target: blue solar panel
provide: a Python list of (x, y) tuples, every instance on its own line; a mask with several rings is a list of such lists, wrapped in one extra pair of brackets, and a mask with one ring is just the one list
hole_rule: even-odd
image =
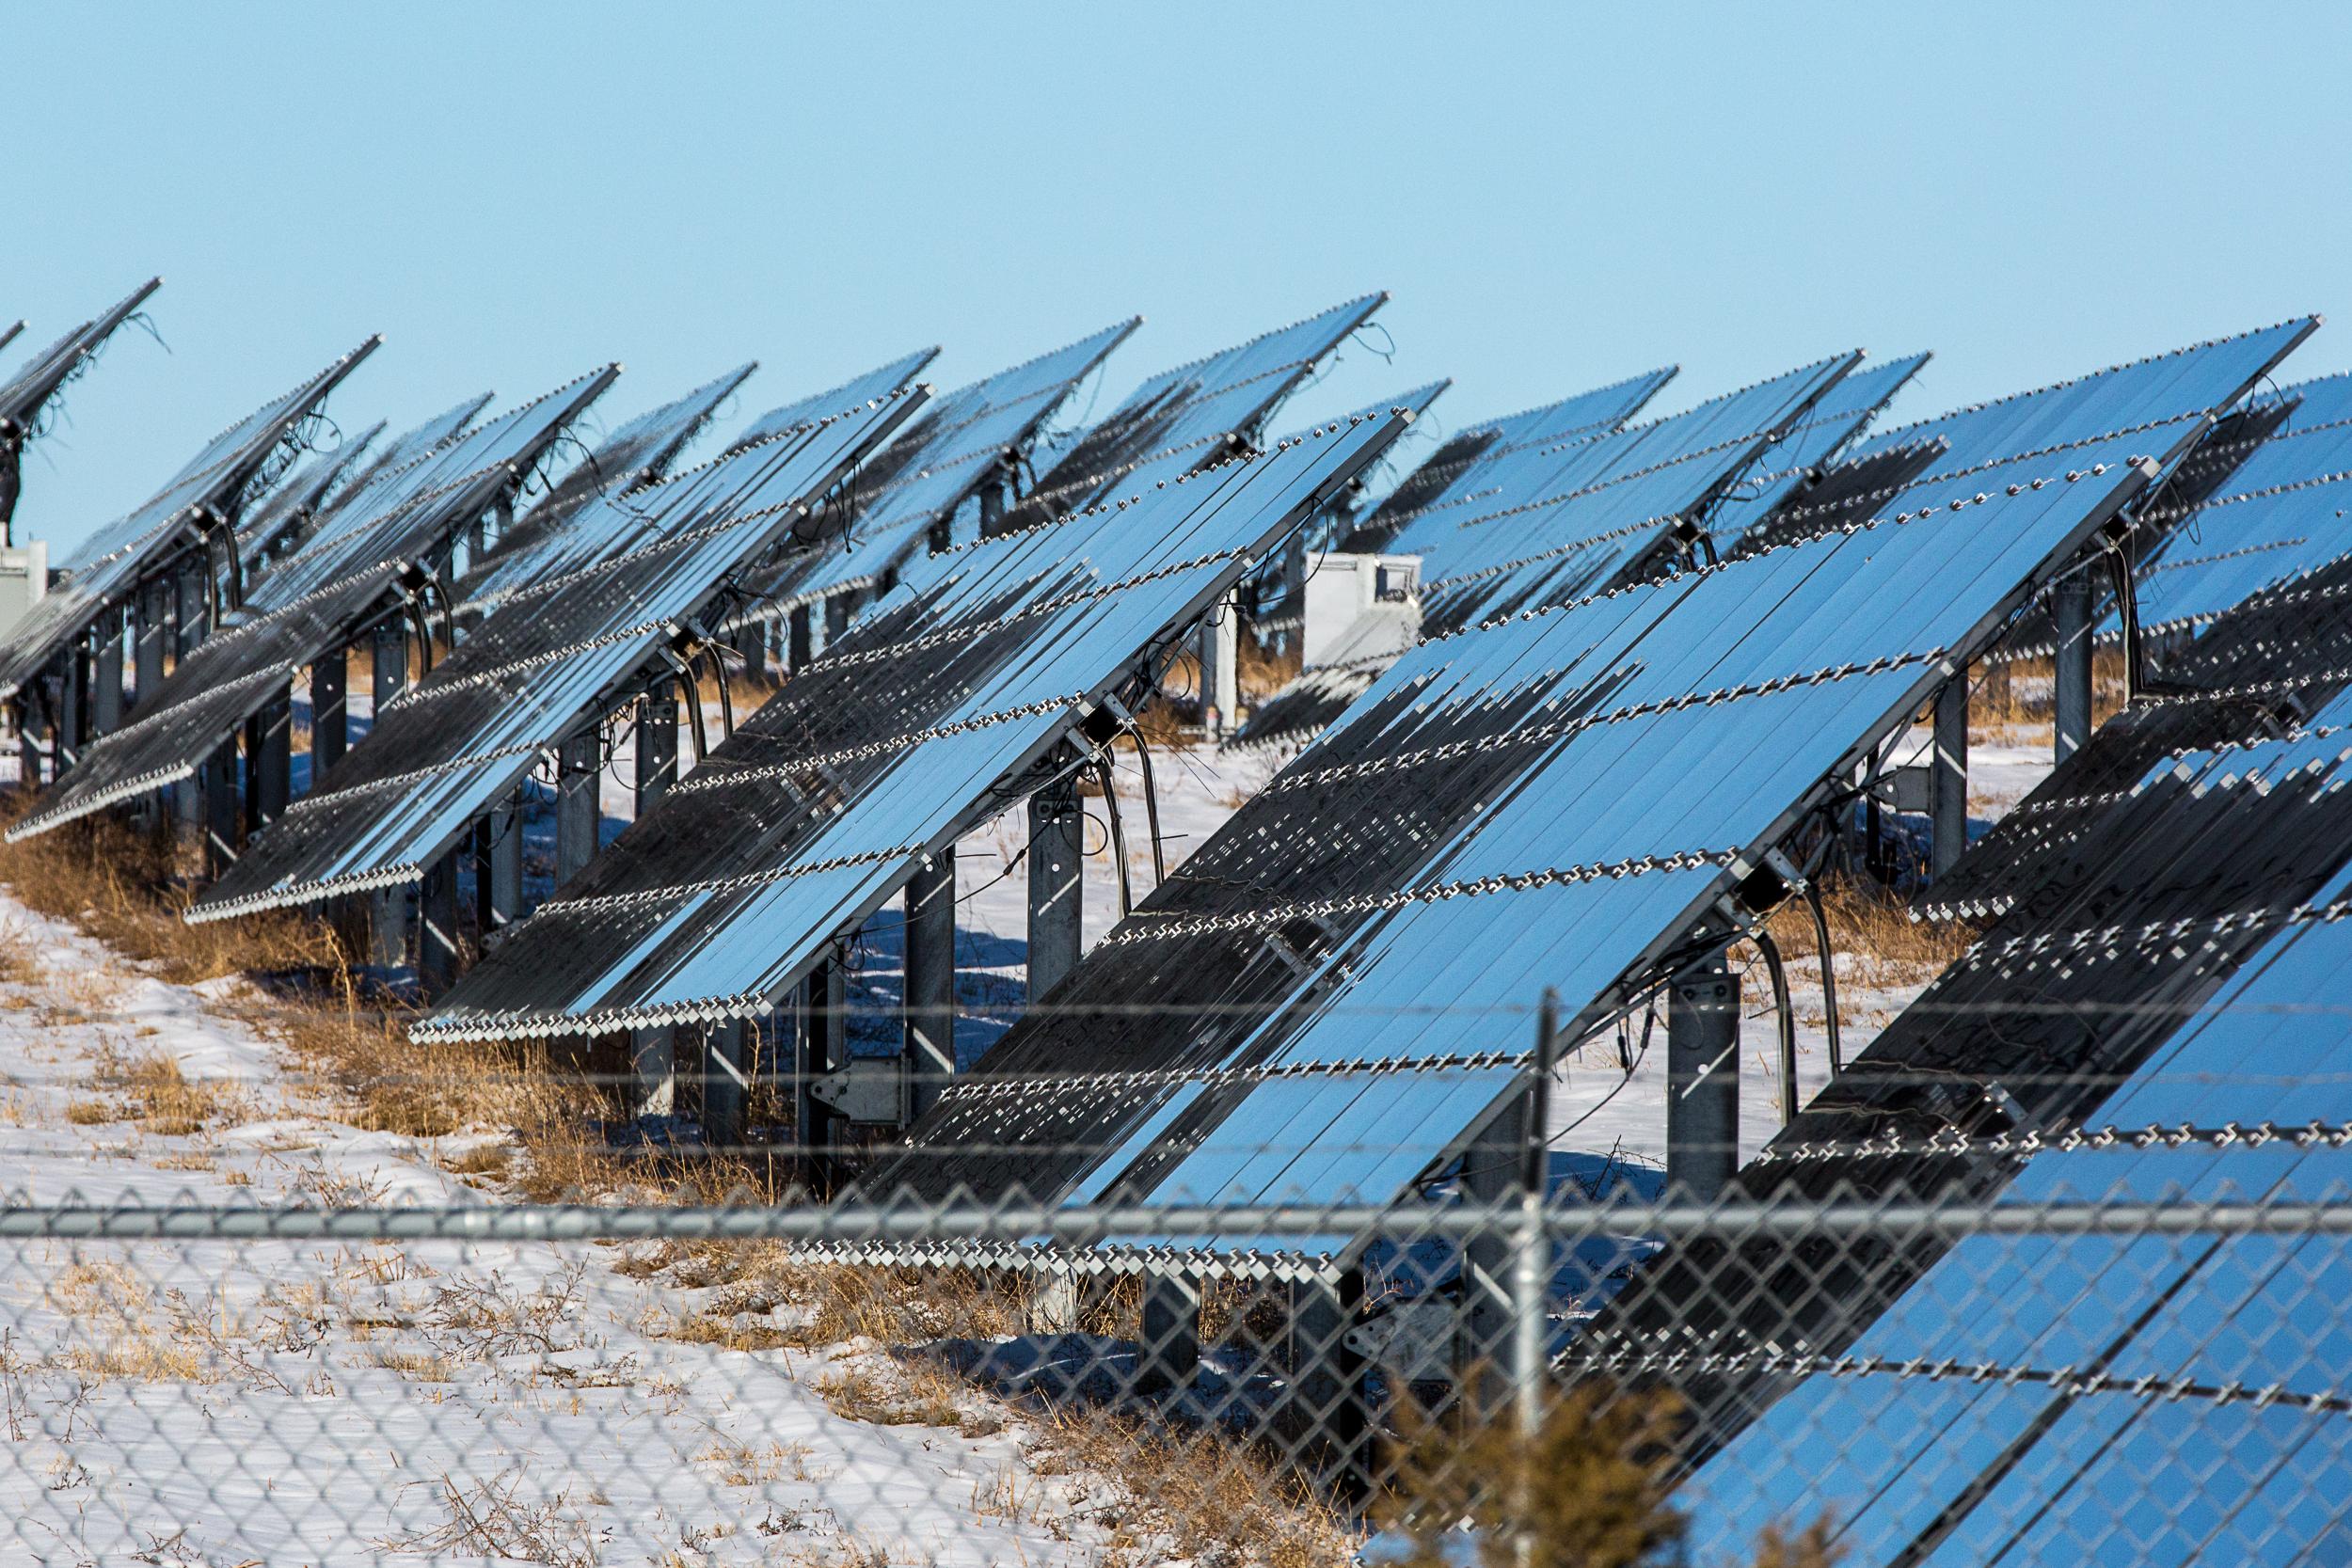
[[(1938, 1261), (1850, 1350), (1851, 1370), (1813, 1374), (1704, 1466), (1677, 1500), (1692, 1511), (1701, 1553), (1744, 1538), (1775, 1509), (1827, 1510), (1850, 1561), (2301, 1561), (2341, 1547), (2352, 1414), (2306, 1402), (2338, 1393), (2352, 1338), (2330, 1306), (2352, 1292), (2352, 1254), (2342, 1238), (2186, 1233), (2163, 1237), (1969, 1237)], [(2352, 936), (2339, 920), (2288, 919), (2225, 990), (2201, 1007), (2092, 1117), (2093, 1126), (2291, 1127), (2341, 1120), (2341, 1085), (2352, 1068)], [(2352, 1152), (2281, 1139), (2257, 1147), (2089, 1147), (2039, 1153), (2002, 1198), (2011, 1204), (2112, 1196), (2176, 1201), (2190, 1211), (2220, 1198), (2339, 1196), (2352, 1181)], [(2183, 1391), (2062, 1390), (2052, 1378), (2090, 1373)], [(2339, 741), (2316, 734), (2290, 743), (2308, 762), (2343, 763)], [(2328, 911), (2352, 893), (2352, 874), (2341, 874), (2311, 904)], [(1995, 1375), (1942, 1381), (1927, 1374), (1945, 1360)], [(1878, 1443), (1807, 1444), (1807, 1433), (1879, 1433)], [(2270, 1389), (2265, 1402), (2233, 1402), (2216, 1391)]]
[(904, 420), (923, 399), (918, 388), (737, 450), (710, 466), (704, 483), (691, 478), (634, 494), (647, 519), (644, 536), (628, 553), (533, 585), (512, 595), (454, 654), (378, 713), (374, 727), (314, 791), (299, 800), (206, 894), (190, 918), (215, 918), (419, 879), (484, 815), (517, 786), (546, 752), (606, 715), (664, 663), (663, 655), (715, 596), (724, 575), (802, 522), (857, 458)]
[(421, 579), (443, 569), (456, 533), (516, 487), (563, 430), (617, 377), (618, 366), (607, 366), (508, 413), (468, 428), (407, 467), (375, 476), (326, 518), (303, 546), (258, 585), (230, 623), (185, 654), (133, 722), (99, 739), (9, 832), (22, 839), (189, 776), (317, 659), (339, 653), (379, 619), (405, 607)]
[(843, 383), (768, 411), (750, 422), (729, 444), (730, 448), (755, 444), (834, 415), (844, 409), (880, 402), (913, 382), (941, 352), (939, 346), (925, 347), (850, 378)]
[[(1055, 522), (930, 558), (940, 567), (920, 584), (901, 584), (771, 702), (464, 981), (419, 1033), (456, 1037), (580, 1033), (762, 1012), (817, 959), (835, 933), (855, 927), (904, 884), (928, 853), (993, 812), (988, 791), (1041, 757), (1174, 628), (1200, 615), (1260, 556), (1376, 457), (1405, 425), (1402, 416), (1331, 426), (1267, 453), (1144, 488)], [(866, 695), (875, 724), (851, 745), (827, 740), (867, 718), (849, 693)], [(714, 817), (731, 824), (726, 835), (707, 831)]]
[(1532, 448), (1494, 465), (1492, 498), (1420, 514), (1400, 529), (1387, 548), (1421, 556), (1424, 623), (1434, 630), (1454, 629), (1485, 618), (1566, 601), (1609, 584), (1654, 549), (1677, 519), (1695, 516), (1860, 360), (1857, 353), (1823, 360), (1668, 417), (1557, 448)]
[[(161, 277), (150, 278), (112, 307), (79, 325), (30, 357), (0, 382), (0, 443), (18, 444), (38, 428), (45, 408), (62, 387), (78, 373), (114, 334), (161, 285)], [(1, 343), (15, 336), (12, 330), (0, 337)]]
[(946, 395), (913, 427), (870, 463), (846, 500), (854, 516), (836, 547), (794, 553), (762, 576), (756, 586), (770, 614), (847, 591), (883, 584), (925, 544), (930, 531), (977, 492), (1006, 454), (1025, 451), (1037, 433), (1080, 385), (1141, 323), (1135, 317)]

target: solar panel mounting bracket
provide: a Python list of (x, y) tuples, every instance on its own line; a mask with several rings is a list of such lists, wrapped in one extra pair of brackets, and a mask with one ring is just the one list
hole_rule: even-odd
[(836, 1115), (858, 1126), (901, 1127), (910, 1120), (907, 1098), (908, 1080), (898, 1057), (854, 1057), (844, 1068), (814, 1077), (809, 1082), (810, 1097)]

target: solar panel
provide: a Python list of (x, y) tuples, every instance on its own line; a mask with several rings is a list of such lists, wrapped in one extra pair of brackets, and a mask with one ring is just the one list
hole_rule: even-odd
[(1567, 601), (1645, 569), (1683, 519), (1694, 521), (1862, 359), (1856, 353), (1825, 359), (1669, 416), (1558, 448), (1534, 449), (1514, 456), (1492, 497), (1415, 515), (1396, 532), (1390, 549), (1422, 556), (1423, 623), (1433, 632), (1457, 629), (1479, 620)]
[[(1819, 365), (1628, 431), (1615, 421), (1572, 424), (1560, 441), (1546, 436), (1569, 421), (1555, 415), (1655, 389), (1669, 372), (1608, 388), (1508, 422), (1521, 439), (1504, 439), (1453, 460), (1437, 483), (1406, 485), (1353, 543), (1383, 540), (1383, 551), (1422, 556), (1422, 607), (1411, 620), (1413, 635), (1449, 631), (1485, 616), (1528, 610), (1643, 571), (1679, 519), (1700, 522), (1724, 550), (1813, 478), (1925, 361), (1918, 355), (1822, 382)], [(1254, 714), (1238, 737), (1246, 745), (1304, 740), (1362, 693), (1401, 650), (1398, 617), (1375, 613)]]
[(618, 366), (608, 366), (517, 408), (469, 429), (405, 467), (379, 475), (326, 520), (299, 550), (259, 584), (233, 623), (187, 652), (135, 721), (95, 742), (76, 767), (42, 795), (36, 809), (9, 829), (20, 838), (37, 834), (114, 803), (188, 777), (314, 661), (344, 648), (373, 622), (422, 596), (452, 546), (453, 534), (521, 482), (548, 444), (617, 377)]
[(1374, 293), (1349, 301), (1243, 343), (1162, 372), (1147, 380), (1101, 422), (1089, 429), (1043, 473), (1033, 490), (1004, 515), (1000, 526), (1008, 531), (1202, 467), (1255, 441), (1265, 419), (1334, 351), (1387, 301), (1386, 293)]
[(1025, 451), (1040, 430), (1085, 379), (1141, 324), (1135, 317), (957, 390), (937, 401), (919, 422), (864, 466), (844, 503), (853, 520), (834, 549), (817, 552), (795, 550), (747, 584), (767, 617), (837, 594), (885, 585), (946, 519), (997, 477), (1008, 456)]
[(928, 558), (928, 575), (897, 587), (784, 689), (460, 983), (418, 1036), (466, 1038), (559, 1035), (759, 1014), (816, 962), (835, 933), (859, 926), (936, 851), (1001, 807), (993, 791), (1013, 787), (1109, 697), (1151, 677), (1164, 642), (1215, 603), (1248, 567), (1376, 458), (1406, 422), (1399, 416), (1321, 427), (1307, 439), (1125, 494), (1058, 520)]
[(124, 604), (141, 580), (163, 570), (212, 531), (233, 523), (257, 482), (267, 483), (273, 464), (292, 458), (305, 423), (328, 395), (381, 341), (373, 338), (213, 438), (167, 485), (131, 513), (96, 531), (61, 563), (66, 579), (35, 604), (0, 642), (0, 698), (13, 697), (73, 645), (105, 611)]
[[(294, 551), (310, 535), (325, 512), (341, 506), (364, 492), (379, 477), (408, 467), (467, 428), (494, 397), (487, 392), (469, 398), (386, 443), (376, 444), (383, 423), (373, 427), (356, 443), (364, 450), (334, 478), (330, 494), (307, 510), (284, 504), (287, 495), (300, 492), (302, 476), (298, 471), (252, 510), (251, 521), (238, 531), (238, 543), (247, 582), (259, 581), (278, 560)], [(324, 466), (344, 450), (340, 447), (335, 454), (314, 454), (313, 464)]]
[(924, 399), (918, 387), (735, 451), (708, 467), (730, 504), (695, 504), (715, 487), (690, 478), (637, 491), (629, 498), (647, 518), (644, 538), (626, 554), (518, 590), (468, 641), (414, 687), (380, 709), (372, 733), (242, 855), (189, 912), (194, 921), (317, 900), (348, 892), (417, 880), (563, 740), (614, 710), (687, 642), (727, 573), (807, 519), (861, 454), (890, 434)]
[[(1681, 1491), (1701, 1553), (1801, 1493), (1855, 1561), (2030, 1560), (2106, 1540), (2126, 1560), (2303, 1560), (2330, 1523), (2299, 1477), (2277, 1485), (2280, 1454), (2308, 1449), (2317, 1467), (2343, 1466), (2352, 1428), (2334, 1395), (2335, 1335), (2295, 1317), (2298, 1292), (2267, 1288), (2286, 1279), (2340, 1299), (2349, 1262), (2341, 1238), (2186, 1235), (2178, 1239), (1975, 1236), (1867, 1275), (1849, 1273), (1834, 1303), (1792, 1295), (1789, 1269), (1755, 1291), (1745, 1320), (1677, 1336), (1681, 1364), (1709, 1367), (1760, 1327), (1840, 1367), (1733, 1378), (1705, 1397), (1715, 1454)], [(1891, 1030), (1883, 1104), (1910, 1101), (1867, 1134), (1891, 1148), (1944, 1134), (1941, 1160), (1863, 1150), (1857, 1105), (1825, 1106), (1785, 1132), (1751, 1189), (1824, 1188), (1831, 1180), (1931, 1192), (1963, 1181), (2011, 1205), (2118, 1197), (2197, 1207), (2230, 1196), (2316, 1200), (2352, 1173), (2334, 1143), (2269, 1134), (2341, 1121), (2339, 1083), (2352, 1066), (2345, 911), (2345, 706), (2340, 703), (2305, 735), (2169, 760), (2101, 823), (2114, 859), (2046, 914), (2005, 920)], [(1950, 1137), (1947, 1107), (1995, 1076), (2026, 1092), (2029, 1114), (2006, 1132), (2041, 1131), (2043, 1152), (1996, 1157)], [(1634, 1325), (1661, 1319), (1666, 1292), (1702, 1270), (1739, 1299), (1738, 1261), (1692, 1250), (1645, 1274), (1601, 1330), (1613, 1343), (1640, 1345)], [(2124, 1517), (2164, 1466), (2201, 1453), (2194, 1513)], [(1884, 1433), (1861, 1449), (1804, 1445), (1801, 1476), (1788, 1465), (1792, 1434), (1830, 1431)], [(2065, 1105), (2032, 1076), (2036, 1046), (2067, 1063)], [(1937, 1063), (1949, 1075), (1945, 1119), (1917, 1085)], [(2193, 1129), (2223, 1129), (2268, 1147), (2259, 1161)], [(1992, 1027), (1981, 1009), (2006, 996), (2038, 1005)], [(1947, 1385), (1925, 1374), (1933, 1365), (1986, 1370)], [(2122, 1386), (2103, 1392), (2079, 1375), (2089, 1368)], [(2260, 1390), (2242, 1409), (2215, 1390)]]
[[(8, 528), (17, 496), (22, 451), (26, 441), (39, 432), (44, 413), (64, 386), (86, 369), (110, 338), (161, 285), (161, 277), (151, 277), (108, 309), (74, 327), (0, 381), (0, 535)], [(22, 322), (0, 335), (0, 346), (12, 340), (25, 324)]]
[(1470, 427), (1446, 440), (1429, 459), (1410, 473), (1339, 546), (1352, 552), (1388, 551), (1400, 529), (1422, 513), (1471, 504), (1496, 496), (1510, 480), (1511, 468), (1503, 458), (1580, 442), (1619, 429), (1678, 372), (1669, 366), (1541, 406)]
[[(2211, 414), (2194, 403), (2173, 418), (2099, 436), (2021, 420), (2048, 450), (1917, 474), (1879, 501), (1868, 523), (1420, 644), (1249, 803), (1083, 961), (1045, 1016), (1027, 1014), (916, 1128), (909, 1148), (866, 1179), (871, 1193), (1025, 1190), (1044, 1199), (1388, 1201), (1432, 1146), (1460, 1147), (1483, 1116), (1430, 1112), (1406, 1154), (1389, 1147), (1395, 1078), (1451, 1073), (1408, 1101), (1416, 1114), (1518, 1083), (1533, 996), (1553, 984), (1579, 1014), (1570, 1037), (1613, 1016), (1675, 969), (1690, 930), (1797, 825), (1836, 798), (1842, 777), (2000, 633), (2010, 618)], [(1298, 1078), (1317, 1084), (1315, 1106), (1290, 1118)]]
[(941, 350), (937, 345), (923, 348), (852, 377), (839, 385), (780, 406), (759, 416), (730, 442), (731, 447), (754, 444), (828, 418), (843, 409), (882, 401), (911, 383), (935, 359)]
[(356, 435), (344, 436), (331, 451), (314, 451), (298, 464), (265, 497), (252, 506), (235, 532), (236, 548), (243, 559), (253, 563), (294, 541), (313, 519), (340, 483), (368, 470), (368, 449), (380, 439), (386, 424), (380, 421)]
[[(639, 537), (629, 526), (635, 513), (626, 506), (595, 508), (599, 518), (613, 526), (599, 531), (576, 530), (572, 525), (598, 499), (622, 497), (666, 475), (682, 451), (757, 367), (749, 362), (623, 424), (591, 451), (532, 508), (504, 530), (477, 561), (469, 551), (467, 568), (453, 589), (462, 620), (477, 621), (513, 590), (596, 562), (630, 546)], [(833, 405), (834, 411), (859, 406), (870, 399), (851, 398)]]

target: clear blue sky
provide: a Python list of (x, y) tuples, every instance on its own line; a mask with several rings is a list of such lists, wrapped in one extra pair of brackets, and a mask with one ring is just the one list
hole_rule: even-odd
[(2352, 29), (2344, 8), (2011, 6), (1397, 8), (1330, 6), (929, 8), (552, 5), (12, 7), (0, 16), (0, 132), (11, 152), (0, 197), (0, 319), (33, 323), (2, 364), (156, 271), (167, 279), (150, 309), (171, 352), (135, 333), (71, 393), (70, 422), (28, 465), (19, 527), (67, 543), (146, 496), (211, 434), (373, 330), (389, 341), (331, 405), (342, 425), (412, 420), (481, 388), (510, 404), (609, 358), (629, 367), (603, 407), (612, 420), (749, 357), (762, 361), (740, 417), (926, 341), (947, 345), (934, 376), (949, 386), (1139, 310), (1148, 325), (1110, 364), (1103, 407), (1146, 374), (1369, 288), (1389, 289), (1393, 367), (1359, 350), (1293, 409), (1303, 420), (1445, 373), (1444, 423), (1512, 409), (1672, 360), (1686, 402), (1848, 346), (1938, 355), (1901, 409), (1912, 416), (2312, 309), (2344, 314), (2289, 363), (2299, 375), (2352, 366), (2352, 166), (2344, 106)]

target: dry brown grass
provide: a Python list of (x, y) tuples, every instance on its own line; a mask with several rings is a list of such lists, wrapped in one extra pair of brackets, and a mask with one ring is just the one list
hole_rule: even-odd
[(710, 1326), (667, 1329), (675, 1336), (719, 1344), (741, 1317), (783, 1319), (768, 1330), (776, 1344), (798, 1349), (824, 1348), (861, 1338), (890, 1344), (952, 1338), (990, 1338), (1024, 1331), (1027, 1304), (1025, 1292), (970, 1271), (868, 1267), (799, 1259), (780, 1242), (670, 1242), (618, 1265), (619, 1272), (638, 1277), (662, 1276), (681, 1288), (711, 1291), (695, 1321)]
[[(0, 878), (23, 903), (45, 914), (66, 919), (131, 958), (149, 963), (166, 980), (186, 985), (234, 974), (338, 966), (342, 958), (332, 932), (322, 923), (296, 915), (274, 913), (191, 927), (180, 917), (193, 895), (176, 847), (166, 839), (135, 831), (125, 823), (103, 817), (86, 819), (20, 843), (0, 845)], [(22, 813), (24, 797), (8, 797), (8, 814)]]
[(863, 1366), (846, 1369), (818, 1380), (814, 1386), (830, 1410), (844, 1418), (877, 1425), (914, 1425), (964, 1429), (968, 1418), (972, 1425), (964, 1435), (979, 1435), (1001, 1428), (985, 1417), (968, 1417), (956, 1401), (962, 1388), (945, 1373), (928, 1364), (918, 1363), (910, 1366), (884, 1368)]
[[(1833, 877), (1822, 884), (1822, 905), (1834, 952), (1847, 958), (1854, 980), (1872, 987), (1915, 985), (1934, 976), (1961, 956), (1978, 934), (1976, 927), (1963, 921), (1914, 921), (1905, 905), (1878, 888), (1843, 877)], [(1792, 899), (1772, 914), (1767, 928), (1789, 963), (1815, 959), (1820, 948), (1810, 914), (1802, 901)]]
[(142, 1131), (163, 1136), (188, 1136), (215, 1124), (230, 1123), (247, 1117), (251, 1106), (233, 1085), (213, 1080), (188, 1081), (175, 1059), (160, 1052), (127, 1057), (108, 1049), (101, 1053), (98, 1063), (98, 1084), (122, 1096), (125, 1107), (119, 1119), (135, 1120)]
[(1291, 639), (1288, 647), (1279, 654), (1268, 648), (1244, 627), (1244, 634), (1238, 639), (1237, 681), (1243, 702), (1253, 705), (1275, 693), (1297, 676), (1302, 667), (1297, 638)]
[[(1972, 738), (1997, 744), (2032, 744), (2047, 739), (2054, 721), (2054, 660), (2046, 655), (1985, 665), (1971, 693), (1969, 719)], [(2092, 714), (2094, 726), (2122, 710), (2126, 696), (2123, 655), (2120, 648), (2095, 649), (2092, 659)]]

